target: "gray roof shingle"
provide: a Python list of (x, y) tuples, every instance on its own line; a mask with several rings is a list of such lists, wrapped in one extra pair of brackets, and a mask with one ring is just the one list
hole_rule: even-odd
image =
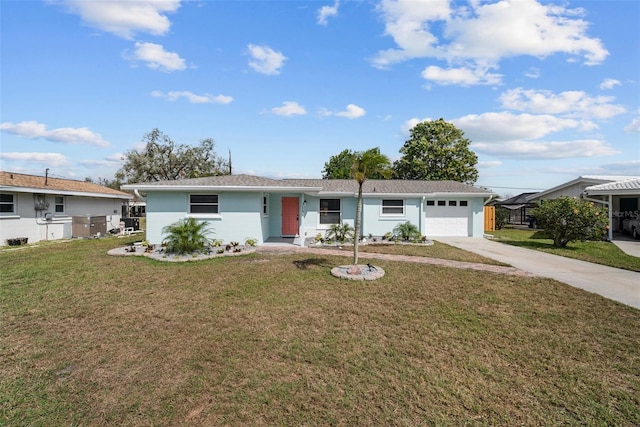
[[(298, 188), (303, 189), (307, 188), (311, 191), (318, 191), (322, 193), (338, 194), (342, 193), (351, 194), (358, 192), (358, 186), (355, 180), (347, 179), (328, 180), (324, 179), (275, 179), (241, 174), (235, 175), (214, 176), (180, 180), (162, 181), (126, 185), (122, 188), (139, 188), (144, 187), (147, 191), (153, 187), (192, 187), (196, 186), (209, 187), (228, 187), (233, 188), (248, 187), (263, 188), (267, 190), (271, 188)], [(495, 194), (488, 190), (455, 181), (390, 180), (389, 180), (366, 180), (362, 189), (364, 194), (428, 194), (441, 193), (474, 194), (489, 196)]]

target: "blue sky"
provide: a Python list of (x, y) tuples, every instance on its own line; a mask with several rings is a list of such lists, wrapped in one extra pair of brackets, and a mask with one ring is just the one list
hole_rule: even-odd
[(395, 160), (413, 125), (421, 120), (444, 118), (464, 131), (479, 159), (479, 184), (504, 195), (548, 188), (581, 175), (640, 175), (640, 1), (547, 1), (528, 0), (412, 1), (91, 1), (84, 0), (0, 1), (1, 38), (0, 115), (0, 169), (41, 175), (49, 167), (51, 176), (75, 179), (112, 178), (126, 151), (139, 147), (144, 134), (157, 127), (179, 144), (196, 144), (204, 138), (214, 138), (218, 154), (232, 153), (234, 172), (273, 177), (319, 178), (326, 160), (345, 149), (360, 150), (376, 147)]

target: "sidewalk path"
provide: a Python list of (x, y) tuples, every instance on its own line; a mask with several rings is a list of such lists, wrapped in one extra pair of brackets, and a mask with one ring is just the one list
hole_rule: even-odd
[(436, 240), (513, 266), (537, 275), (551, 278), (625, 304), (640, 309), (640, 273), (610, 267), (541, 252), (501, 243), (482, 238), (454, 237), (441, 237)]

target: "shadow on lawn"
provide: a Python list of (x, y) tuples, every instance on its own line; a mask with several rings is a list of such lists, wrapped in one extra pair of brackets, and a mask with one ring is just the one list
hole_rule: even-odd
[(305, 270), (309, 269), (313, 267), (330, 267), (326, 258), (309, 258), (302, 260), (296, 260), (292, 263), (299, 269)]

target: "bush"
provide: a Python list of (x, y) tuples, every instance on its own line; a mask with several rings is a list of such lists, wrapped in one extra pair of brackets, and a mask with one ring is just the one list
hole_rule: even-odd
[(208, 242), (206, 234), (212, 231), (208, 227), (208, 222), (199, 222), (192, 218), (186, 218), (163, 228), (162, 232), (168, 234), (166, 240), (166, 252), (180, 254), (191, 253), (203, 250)]
[(510, 217), (510, 213), (509, 209), (502, 207), (497, 206), (495, 210), (495, 228), (496, 230), (500, 230), (504, 228), (504, 227), (508, 222)]
[(558, 199), (542, 201), (536, 209), (532, 210), (532, 214), (536, 219), (538, 226), (544, 229), (547, 235), (552, 239), (555, 247), (565, 247), (570, 242), (602, 239), (608, 230), (609, 224), (607, 210), (587, 200), (567, 197), (563, 197)]
[(325, 235), (325, 240), (334, 240), (343, 243), (348, 240), (352, 240), (354, 236), (354, 228), (347, 224), (341, 222), (340, 224), (333, 224), (327, 231)]
[(403, 241), (416, 240), (420, 240), (421, 236), (417, 226), (413, 224), (409, 221), (399, 224), (393, 229), (394, 234), (400, 237)]

